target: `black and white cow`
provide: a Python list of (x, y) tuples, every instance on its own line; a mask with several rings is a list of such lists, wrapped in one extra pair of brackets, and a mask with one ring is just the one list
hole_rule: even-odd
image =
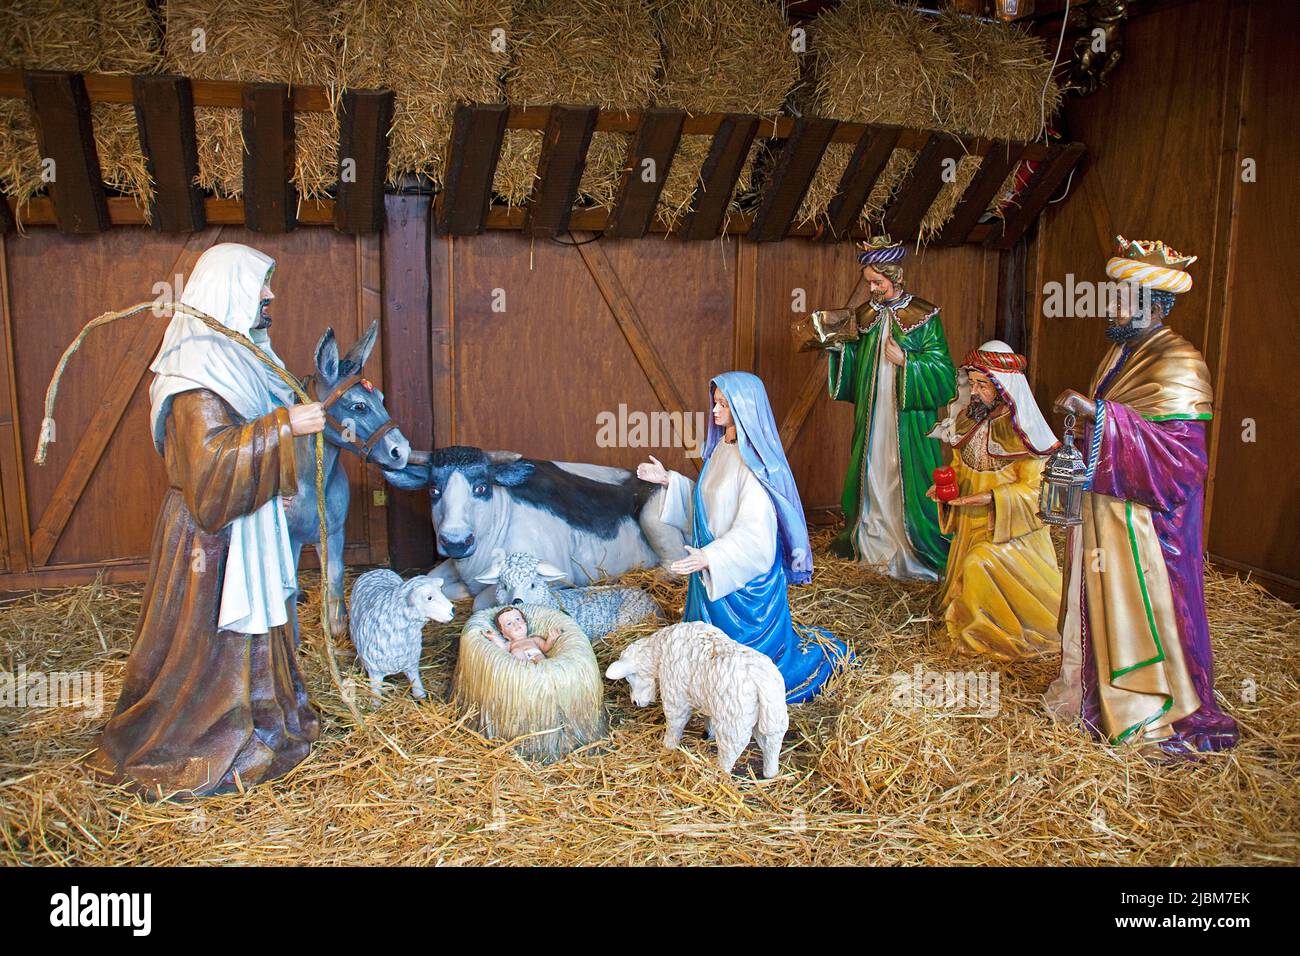
[(428, 488), (438, 553), (447, 559), (429, 573), (443, 579), (444, 593), (453, 600), (475, 595), (477, 608), (491, 604), (493, 591), (478, 580), (492, 569), (495, 551), (530, 553), (568, 573), (571, 583), (580, 586), (685, 556), (681, 532), (658, 521), (663, 488), (641, 480), (624, 468), (528, 459), (512, 453), (488, 452), (475, 447), (451, 446), (431, 451), (428, 462), (413, 462), (400, 472), (384, 470), (388, 482), (405, 489)]

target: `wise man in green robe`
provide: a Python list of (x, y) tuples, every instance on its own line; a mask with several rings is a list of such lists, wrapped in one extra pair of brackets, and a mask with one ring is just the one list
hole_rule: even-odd
[(956, 374), (936, 306), (905, 291), (902, 278), (903, 247), (883, 238), (863, 244), (858, 256), (871, 298), (856, 309), (858, 339), (832, 346), (829, 352), (829, 389), (832, 399), (853, 402), (856, 408), (851, 459), (841, 499), (846, 525), (833, 544), (834, 552), (872, 566), (894, 578), (940, 579), (945, 568), (949, 540), (940, 532), (936, 503), (925, 494), (942, 462), (941, 444), (927, 436), (956, 392)]

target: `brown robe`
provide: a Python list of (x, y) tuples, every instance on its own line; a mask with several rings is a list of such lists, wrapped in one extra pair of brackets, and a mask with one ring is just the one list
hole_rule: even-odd
[(297, 490), (296, 463), (287, 409), (282, 408), (246, 424), (225, 401), (209, 390), (198, 389), (175, 395), (166, 420), (164, 454), (170, 484), (155, 528), (148, 582), (120, 697), (89, 764), (93, 769), (148, 796), (206, 795), (237, 790), (236, 775), (244, 787), (281, 776), (306, 757), (320, 725), (296, 668), (292, 623), (258, 636), (217, 629), (231, 520), (255, 510), (278, 494), (288, 496)]

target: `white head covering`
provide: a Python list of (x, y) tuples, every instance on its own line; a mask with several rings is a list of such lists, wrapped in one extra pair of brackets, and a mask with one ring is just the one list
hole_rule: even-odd
[[(958, 395), (949, 408), (949, 416), (937, 425), (930, 435), (954, 445), (958, 439), (955, 425), (957, 414), (969, 405), (971, 389), (969, 371), (977, 370), (993, 379), (1010, 410), (1015, 430), (1031, 451), (1040, 456), (1048, 454), (1060, 444), (1040, 411), (1023, 371), (1026, 363), (1010, 346), (1000, 340), (990, 340), (969, 354), (958, 370)], [(991, 443), (990, 452), (998, 453)]]
[[(225, 400), (243, 420), (252, 421), (293, 402), (293, 393), (246, 348), (213, 331), (196, 318), (178, 313), (172, 318), (158, 354), (150, 368), (156, 374), (150, 389), (152, 434), (156, 449), (162, 454), (166, 419), (174, 395), (198, 388), (211, 390)], [(286, 601), (296, 588), (296, 573), (282, 501), (278, 495), (253, 512), (232, 521), (218, 622), (218, 628), (259, 635), (287, 623)], [(227, 328), (248, 336), (281, 367), (283, 363), (272, 350), (265, 330), (253, 331), (263, 286), (268, 284), (275, 262), (263, 253), (242, 244), (222, 243), (209, 248), (197, 262), (178, 301), (214, 318)]]

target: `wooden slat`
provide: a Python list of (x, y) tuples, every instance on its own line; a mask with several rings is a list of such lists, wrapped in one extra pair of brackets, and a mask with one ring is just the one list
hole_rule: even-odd
[(824, 356), (818, 355), (814, 366), (808, 371), (780, 428), (780, 436), (783, 448), (788, 453), (798, 437), (818, 398), (826, 387), (827, 375)]
[(760, 248), (757, 244), (736, 242), (735, 246), (737, 253), (737, 260), (734, 307), (735, 311), (733, 335), (733, 369), (752, 372), (757, 369), (758, 317), (757, 291)]
[(389, 149), (388, 132), (392, 122), (395, 94), (390, 90), (347, 90), (343, 94), (339, 119), (340, 130), (338, 148), (339, 179), (334, 210), (334, 222), (336, 230), (352, 234), (375, 233), (382, 229), (384, 216), (384, 186), (387, 173)]
[[(31, 544), (33, 563), (40, 566), (47, 562), (77, 503), (83, 493), (111, 438), (159, 347), (170, 318), (146, 312), (136, 319), (134, 333), (107, 388), (102, 395), (90, 422), (76, 432), (80, 437), (71, 459), (33, 533)], [(188, 274), (200, 255), (219, 240), (222, 227), (213, 227), (192, 235), (166, 275)]]
[(935, 244), (945, 246), (958, 245), (966, 241), (969, 234), (995, 197), (998, 190), (1018, 164), (1023, 153), (1023, 145), (999, 140), (984, 157), (976, 174), (967, 187), (953, 214), (935, 240)]
[(838, 185), (837, 193), (829, 204), (825, 214), (827, 227), (824, 237), (827, 241), (838, 241), (848, 238), (857, 223), (870, 192), (893, 152), (902, 130), (899, 126), (870, 126), (864, 129)]
[(7, 566), (10, 572), (25, 572), (30, 566), (27, 488), (22, 464), (24, 456), (21, 426), (17, 413), (18, 391), (14, 365), (13, 335), (7, 242), (12, 241), (0, 235), (0, 486), (4, 488), (3, 518), (7, 551)]
[[(575, 233), (572, 237), (579, 253), (664, 410), (679, 413), (682, 422), (689, 411), (685, 401), (673, 382), (670, 370), (658, 351), (635, 306), (599, 242), (583, 241), (594, 236)], [(693, 465), (699, 469), (699, 459), (689, 458)], [(679, 434), (675, 438), (681, 442), (685, 437)]]
[[(646, 235), (654, 218), (658, 199), (667, 178), (673, 157), (678, 145), (685, 116), (683, 110), (652, 108), (644, 111), (637, 132), (632, 137), (605, 235), (616, 238), (640, 238)], [(648, 159), (654, 163), (653, 177), (647, 182), (643, 165)]]
[(759, 126), (758, 117), (744, 114), (727, 114), (719, 125), (700, 173), (700, 183), (696, 186), (691, 211), (684, 218), (677, 235), (687, 239), (712, 239), (719, 235), (723, 223), (726, 218), (732, 192), (740, 175)]
[(134, 107), (140, 142), (150, 176), (155, 185), (151, 213), (153, 228), (165, 232), (193, 232), (205, 227), (203, 195), (196, 182), (198, 167), (193, 99), (190, 80), (177, 76), (137, 76), (133, 78)]
[(49, 159), (54, 161), (53, 180), (49, 186), (60, 231), (73, 234), (102, 232), (110, 225), (100, 167), (93, 134), (90, 107), (83, 80), (78, 74), (35, 71), (26, 74), (26, 86), (33, 109), (42, 162)]
[(770, 181), (765, 190), (747, 237), (751, 241), (779, 241), (786, 236), (805, 196), (828, 145), (836, 124), (834, 120), (819, 118), (800, 118), (795, 122), (794, 129), (776, 158)]
[(915, 238), (926, 212), (944, 184), (944, 167), (955, 168), (956, 160), (964, 154), (962, 141), (937, 132), (922, 149), (905, 182), (901, 185), (896, 198), (885, 212), (883, 222), (885, 232), (897, 242), (906, 242)]
[(536, 179), (525, 214), (523, 230), (535, 236), (555, 236), (567, 229), (595, 125), (597, 111), (595, 107), (569, 106), (554, 106), (551, 111), (542, 142)]
[(439, 231), (455, 235), (476, 235), (484, 231), (492, 196), (492, 186), (505, 132), (508, 109), (505, 104), (461, 105), (455, 110), (444, 188), (437, 198), (436, 219)]
[(1018, 204), (1007, 209), (1001, 233), (995, 232), (988, 242), (989, 247), (997, 249), (1009, 249), (1030, 226), (1081, 159), (1086, 149), (1080, 142), (1053, 146), (1049, 157), (1043, 161), (1017, 200)]
[(0, 235), (6, 234), (12, 232), (16, 229), (16, 220), (12, 209), (9, 202), (0, 197)]
[[(382, 235), (377, 232), (357, 236), (357, 292), (356, 333), (358, 338), (368, 330), (372, 323), (379, 322), (381, 327), (380, 340), (385, 337), (382, 320), (384, 308), (383, 291)], [(360, 470), (361, 493), (365, 496), (362, 505), (366, 518), (365, 538), (369, 548), (368, 563), (388, 565), (389, 561), (389, 547), (387, 509), (387, 486), (378, 468), (362, 466)], [(389, 394), (397, 389), (400, 379), (391, 375), (384, 360), (385, 352), (380, 348), (372, 353), (367, 374), (377, 387)], [(382, 226), (383, 215), (378, 218)]]
[(245, 86), (242, 103), (244, 148), (243, 179), (244, 223), (250, 230), (267, 233), (280, 233), (292, 230), (296, 223), (297, 192), (291, 181), (294, 167), (295, 135), (292, 105), (287, 84), (259, 83)]

